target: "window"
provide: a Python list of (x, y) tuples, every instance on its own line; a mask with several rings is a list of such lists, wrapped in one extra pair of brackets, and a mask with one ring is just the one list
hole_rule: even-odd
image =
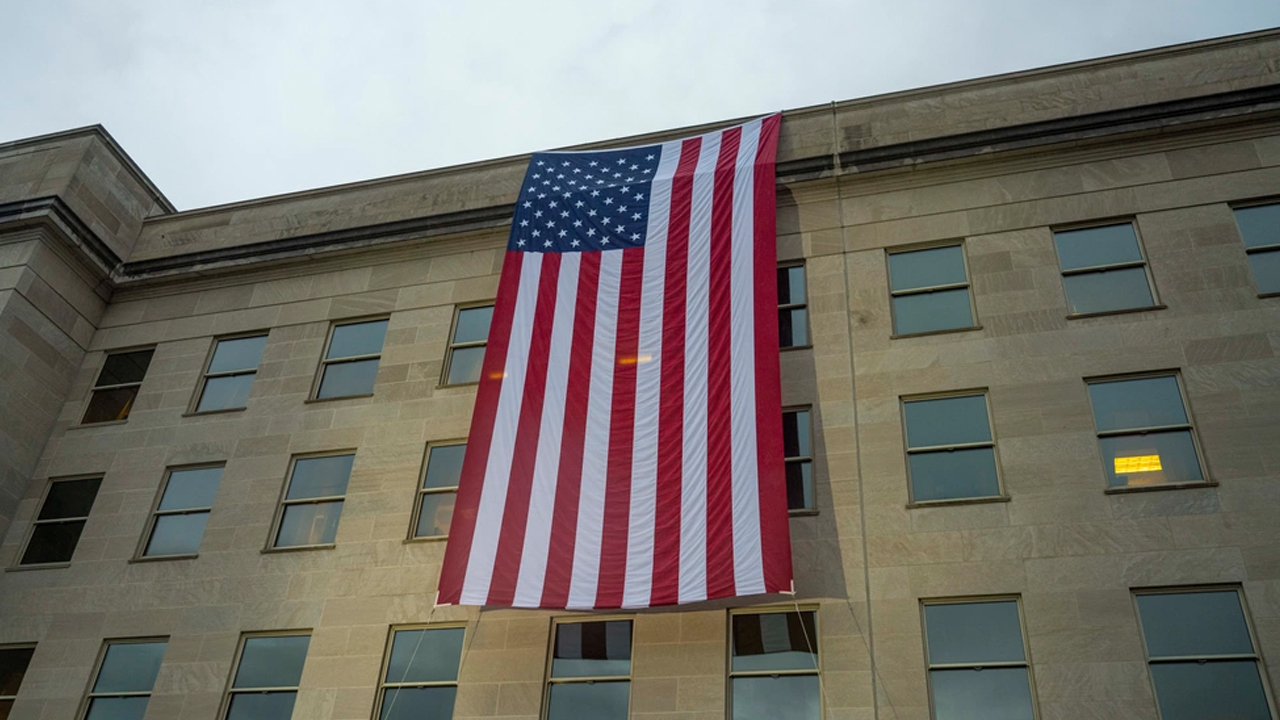
[(568, 622), (555, 624), (550, 670), (547, 685), (546, 720), (566, 720), (589, 717), (595, 720), (626, 720), (629, 716), (632, 620), (607, 620), (590, 622)]
[(783, 414), (783, 432), (788, 510), (812, 510), (816, 509), (812, 469), (812, 427), (810, 410), (806, 408), (786, 411)]
[(1055, 232), (1054, 239), (1063, 275), (1063, 281), (1071, 316), (1155, 307), (1153, 287), (1133, 223), (1127, 223)]
[(1230, 718), (1234, 720), (1272, 720), (1258, 654), (1237, 588), (1203, 590), (1142, 592), (1135, 596), (1153, 686), (1162, 720), (1198, 720), (1202, 718)]
[(126, 420), (129, 415), (154, 353), (154, 349), (108, 354), (96, 381), (82, 423), (87, 424)]
[(744, 612), (731, 614), (731, 634), (730, 699), (732, 720), (746, 720), (758, 718), (785, 718), (797, 720), (819, 720), (821, 716), (818, 641), (815, 610), (798, 612)]
[(245, 337), (218, 339), (205, 369), (201, 390), (193, 412), (211, 412), (223, 410), (241, 409), (245, 407), (267, 339), (267, 334)]
[(102, 477), (57, 480), (50, 482), (39, 513), (34, 523), (19, 564), (24, 565), (33, 565), (69, 562), (78, 542), (97, 494)]
[(146, 557), (177, 556), (193, 555), (197, 553), (223, 471), (223, 465), (197, 467), (172, 468), (167, 471), (158, 501), (145, 535), (147, 539), (140, 555)]
[(309, 635), (304, 634), (244, 636), (225, 704), (225, 720), (290, 720), (309, 644)]
[(919, 502), (1000, 496), (1001, 491), (986, 393), (973, 392), (948, 396), (917, 399), (904, 399), (903, 406), (908, 471), (912, 502)]
[(1007, 599), (923, 604), (923, 611), (931, 706), (934, 720), (1034, 720), (1031, 675), (1017, 600)]
[(274, 548), (328, 545), (334, 542), (355, 454), (330, 455), (295, 458), (281, 504), (273, 544)]
[(810, 345), (806, 293), (806, 282), (805, 265), (799, 264), (779, 267), (777, 280), (778, 288), (780, 348), (805, 347)]
[(465, 443), (428, 445), (426, 459), (418, 494), (418, 500), (413, 523), (412, 538), (442, 538), (448, 535), (466, 448)]
[(167, 645), (166, 640), (128, 640), (107, 643), (88, 695), (84, 720), (143, 720)]
[(481, 374), (483, 359), (493, 311), (493, 305), (478, 306), (457, 308), (453, 324), (450, 343), (446, 355), (444, 373), (445, 385), (458, 385), (478, 382)]
[(1169, 374), (1136, 378), (1090, 381), (1088, 387), (1105, 471), (1110, 487), (1132, 487), (1176, 483), (1202, 482), (1204, 478), (1193, 432), (1177, 376)]
[(8, 718), (34, 652), (34, 647), (0, 647), (0, 719)]
[(333, 326), (321, 367), (315, 398), (324, 399), (372, 394), (388, 324), (388, 319), (340, 324)]
[(972, 328), (976, 327), (963, 248), (960, 244), (890, 253), (888, 259), (894, 334), (900, 336)]
[(375, 717), (379, 720), (448, 720), (452, 718), (457, 689), (457, 681), (465, 629), (461, 627), (394, 629), (388, 649)]
[(1236, 208), (1235, 216), (1244, 244), (1248, 261), (1253, 271), (1259, 294), (1266, 295), (1280, 293), (1280, 204)]

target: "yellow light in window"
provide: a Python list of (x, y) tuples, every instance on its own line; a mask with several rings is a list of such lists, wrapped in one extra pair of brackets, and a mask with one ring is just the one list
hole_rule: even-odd
[(1141, 456), (1115, 457), (1114, 462), (1115, 474), (1121, 475), (1145, 472), (1162, 471), (1162, 465), (1159, 455), (1144, 455)]

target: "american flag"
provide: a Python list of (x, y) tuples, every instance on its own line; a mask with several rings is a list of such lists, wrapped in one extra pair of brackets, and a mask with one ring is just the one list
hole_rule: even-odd
[(598, 151), (533, 154), (517, 203), (500, 282), (437, 599), (437, 603), (570, 609), (639, 608), (790, 590), (792, 577), (783, 460), (778, 347), (774, 166), (780, 114), (720, 131), (657, 145)]

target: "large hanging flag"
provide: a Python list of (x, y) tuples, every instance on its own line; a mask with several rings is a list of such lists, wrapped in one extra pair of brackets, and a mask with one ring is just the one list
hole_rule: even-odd
[(780, 114), (698, 137), (625, 149), (534, 154), (521, 189), (506, 252), (437, 599), (437, 603), (577, 609), (638, 608), (791, 590), (791, 569), (780, 402), (774, 171)]

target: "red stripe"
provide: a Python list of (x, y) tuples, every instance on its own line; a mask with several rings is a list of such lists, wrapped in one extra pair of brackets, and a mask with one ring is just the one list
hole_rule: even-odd
[(735, 595), (732, 483), (731, 382), (731, 274), (733, 187), (741, 128), (732, 128), (723, 132), (713, 187), (710, 248), (708, 342), (708, 404), (707, 599)]
[(667, 243), (664, 287), (659, 419), (658, 461), (653, 574), (650, 605), (669, 605), (678, 603), (682, 502), (683, 440), (687, 281), (693, 176), (700, 152), (701, 137), (682, 142), (680, 160), (673, 178)]
[(507, 251), (504, 260), (471, 426), (449, 537), (438, 586), (438, 604), (456, 604), (460, 600), (472, 543), (507, 355), (522, 266), (523, 252)]
[(634, 426), (637, 359), (644, 256), (642, 247), (623, 250), (619, 294), (615, 364), (613, 381), (612, 404), (602, 542), (595, 608), (621, 608), (626, 576)]
[(558, 253), (544, 253), (542, 259), (523, 393), (501, 526), (487, 605), (510, 606), (513, 602), (523, 548), (545, 396), (548, 356), (557, 300), (558, 280), (562, 255)]
[(778, 337), (776, 207), (774, 166), (781, 115), (764, 118), (756, 157), (754, 174), (755, 290), (755, 365), (759, 498), (764, 574), (766, 592), (791, 592), (792, 572), (783, 450)]
[(563, 434), (552, 525), (541, 606), (547, 608), (563, 608), (567, 603), (573, 566), (585, 431), (590, 383), (597, 297), (601, 252), (586, 252), (581, 256), (572, 345), (570, 352)]

